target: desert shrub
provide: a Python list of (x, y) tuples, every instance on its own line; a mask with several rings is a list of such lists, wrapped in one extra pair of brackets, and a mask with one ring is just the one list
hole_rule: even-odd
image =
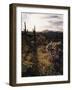
[(56, 71), (53, 64), (49, 64), (51, 65), (48, 65), (47, 70), (46, 74), (47, 72), (47, 75), (55, 75), (56, 73)]
[[(54, 41), (50, 42), (51, 40), (48, 42), (44, 36), (39, 34), (39, 35), (38, 39), (36, 36), (36, 41), (33, 40), (33, 35), (32, 38), (30, 36), (30, 38), (28, 36), (28, 39), (29, 43), (25, 43), (23, 40), (23, 43), (22, 52), (23, 50), (22, 55), (22, 75), (25, 76), (34, 76), (39, 75), (37, 76), (48, 75), (59, 75), (63, 73), (63, 55), (62, 46), (63, 48), (61, 41), (57, 41), (57, 42)], [(34, 59), (34, 57), (37, 57), (37, 58)], [(31, 38), (31, 41), (30, 39)], [(34, 55), (35, 53), (35, 56)]]

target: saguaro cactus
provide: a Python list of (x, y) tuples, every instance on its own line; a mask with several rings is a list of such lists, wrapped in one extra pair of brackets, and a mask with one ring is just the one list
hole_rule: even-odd
[(24, 31), (26, 34), (26, 22), (24, 22)]
[(33, 61), (31, 62), (35, 63), (33, 65), (33, 69), (34, 75), (38, 75), (39, 74), (38, 67), (38, 62), (37, 53), (37, 49), (36, 36), (36, 29), (34, 25), (33, 34), (33, 43), (34, 41), (33, 45), (33, 49), (32, 47), (33, 53)]

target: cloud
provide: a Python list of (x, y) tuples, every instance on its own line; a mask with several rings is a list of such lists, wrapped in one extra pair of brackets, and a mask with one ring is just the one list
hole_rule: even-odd
[(52, 18), (56, 18), (61, 19), (63, 16), (63, 14), (59, 14), (50, 13), (46, 14), (43, 18), (43, 19)]
[(63, 25), (63, 21), (48, 21), (51, 23), (54, 25), (60, 26), (58, 25)]

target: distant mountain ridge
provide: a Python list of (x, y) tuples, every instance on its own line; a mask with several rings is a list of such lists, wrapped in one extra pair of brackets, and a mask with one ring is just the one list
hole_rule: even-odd
[(44, 30), (42, 31), (43, 33), (50, 32), (59, 32), (64, 33), (62, 31), (58, 31), (48, 30)]

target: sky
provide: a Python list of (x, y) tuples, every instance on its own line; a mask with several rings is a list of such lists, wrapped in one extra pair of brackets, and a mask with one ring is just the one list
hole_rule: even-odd
[(63, 31), (63, 14), (58, 14), (50, 13), (44, 14), (30, 13), (22, 13), (21, 15), (22, 21), (21, 19), (22, 23), (22, 31), (23, 31), (25, 27), (24, 26), (24, 21), (26, 23), (26, 27), (28, 30), (29, 31), (33, 31), (34, 25), (35, 27), (37, 32), (40, 32), (45, 30), (54, 31)]

